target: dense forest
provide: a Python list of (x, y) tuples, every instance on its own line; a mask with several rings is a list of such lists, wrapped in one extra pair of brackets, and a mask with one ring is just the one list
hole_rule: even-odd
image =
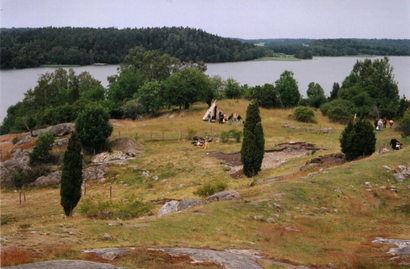
[(377, 55), (386, 56), (405, 56), (410, 55), (410, 40), (370, 39), (257, 39), (249, 40), (225, 38), (207, 33), (200, 29), (177, 27), (119, 29), (115, 28), (79, 28), (67, 27), (61, 28), (48, 27), (44, 28), (0, 28), (1, 52), (1, 69), (37, 67), (44, 65), (86, 65), (96, 63), (120, 64), (131, 49), (138, 46), (148, 50), (154, 50), (161, 54), (167, 54), (184, 62), (230, 62), (251, 60), (266, 56), (273, 56), (282, 53), (304, 59), (309, 59), (315, 56)]
[(62, 28), (49, 27), (45, 28), (16, 28), (8, 29), (2, 28), (0, 33), (1, 47), (1, 68), (23, 68), (54, 64), (65, 64), (86, 65), (98, 62), (116, 64), (123, 62), (130, 49), (139, 46), (147, 50), (155, 50), (162, 54), (167, 54), (182, 61), (227, 62), (251, 60), (267, 55), (267, 50), (249, 43), (244, 43), (239, 41), (210, 34), (200, 29), (178, 27), (118, 29), (114, 28), (78, 28), (66, 27)]
[[(299, 58), (310, 58), (306, 55), (317, 56), (341, 56), (368, 55), (391, 56), (406, 56), (410, 55), (410, 40), (375, 39), (322, 39), (318, 40), (310, 39), (263, 39), (247, 40), (239, 39), (243, 42), (248, 43), (263, 44), (263, 47), (275, 53), (282, 53), (290, 55), (294, 55)], [(298, 57), (298, 55), (302, 55), (302, 57)]]

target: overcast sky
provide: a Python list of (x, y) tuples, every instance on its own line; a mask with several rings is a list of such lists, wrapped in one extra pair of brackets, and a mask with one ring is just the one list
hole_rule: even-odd
[(176, 26), (199, 28), (207, 32), (225, 37), (234, 37), (248, 39), (269, 38), (371, 38), (410, 39), (410, 0), (404, 0), (0, 0), (1, 12), (0, 18), (1, 27), (9, 28), (14, 27), (45, 27), (49, 26), (60, 27), (68, 26), (75, 27), (104, 27), (129, 28)]

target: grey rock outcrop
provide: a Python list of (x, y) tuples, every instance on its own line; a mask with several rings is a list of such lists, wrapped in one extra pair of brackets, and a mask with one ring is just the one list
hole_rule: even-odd
[(380, 243), (396, 245), (398, 247), (396, 248), (391, 248), (388, 253), (395, 255), (410, 255), (410, 240), (390, 239), (384, 239), (379, 237), (375, 239), (377, 240), (372, 241), (372, 243)]
[(179, 202), (177, 206), (177, 211), (180, 211), (185, 210), (192, 207), (198, 206), (202, 206), (204, 204), (200, 201), (196, 200), (184, 200), (180, 202)]
[(158, 216), (161, 217), (168, 214), (178, 211), (178, 206), (179, 202), (174, 200), (169, 202), (168, 202), (163, 205), (163, 206), (159, 211)]
[(48, 131), (52, 131), (57, 137), (61, 137), (62, 136), (67, 135), (74, 131), (75, 125), (74, 123), (63, 123), (57, 125), (51, 126), (47, 128), (33, 131), (33, 135), (35, 136), (39, 136), (38, 135)]
[(114, 260), (116, 257), (127, 254), (127, 249), (125, 248), (101, 248), (103, 249), (98, 249), (84, 250), (84, 253), (95, 253), (102, 258), (108, 260)]
[[(91, 166), (87, 168), (83, 169), (83, 182), (92, 181), (97, 181), (101, 183), (106, 181), (104, 176), (105, 172), (109, 169), (110, 166), (120, 166), (125, 165), (128, 163), (125, 159), (120, 161), (113, 161), (98, 165)], [(35, 182), (31, 183), (32, 186), (43, 187), (51, 185), (56, 185), (60, 184), (61, 180), (61, 171), (57, 171), (46, 176), (39, 177)]]
[(182, 211), (192, 207), (198, 206), (202, 206), (204, 204), (200, 201), (196, 200), (185, 200), (180, 202), (175, 200), (174, 200), (164, 204), (163, 206), (159, 211), (158, 216), (161, 217), (168, 214), (179, 211)]
[(43, 187), (52, 185), (56, 185), (60, 184), (61, 180), (61, 176), (62, 172), (61, 171), (57, 171), (46, 176), (42, 176), (36, 179), (36, 181), (31, 184), (37, 187)]
[(241, 268), (254, 269), (263, 269), (256, 261), (260, 259), (254, 256), (218, 251), (200, 249), (180, 248), (164, 248), (162, 249), (157, 249), (167, 253), (174, 256), (181, 255), (187, 255), (195, 261), (204, 262), (211, 262), (219, 264), (227, 268), (237, 269)]
[(231, 200), (236, 200), (241, 198), (240, 194), (237, 191), (233, 190), (228, 190), (230, 191), (226, 191), (220, 192), (206, 198), (206, 202), (207, 204), (209, 203), (222, 201)]
[(393, 174), (393, 175), (396, 179), (401, 180), (401, 181), (406, 179), (404, 175), (401, 173), (395, 173), (397, 174)]
[(85, 269), (124, 269), (126, 268), (118, 267), (113, 265), (102, 263), (91, 262), (78, 260), (59, 260), (55, 261), (50, 261), (28, 264), (9, 267), (5, 267), (5, 268), (16, 269), (57, 269), (55, 268), (62, 269), (76, 269), (80, 268)]

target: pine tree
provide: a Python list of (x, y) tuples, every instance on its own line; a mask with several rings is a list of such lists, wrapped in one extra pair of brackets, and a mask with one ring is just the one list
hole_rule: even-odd
[(61, 205), (63, 206), (66, 216), (72, 216), (72, 212), (78, 203), (81, 197), (81, 186), (83, 181), (82, 170), (82, 166), (81, 143), (77, 133), (73, 132), (70, 139), (68, 143), (67, 149), (64, 155), (63, 164), (62, 174), (61, 179), (61, 188), (60, 192), (61, 198)]
[(373, 125), (366, 120), (361, 119), (355, 123), (350, 121), (342, 133), (340, 140), (342, 152), (345, 154), (345, 159), (349, 161), (364, 156), (369, 156), (375, 152), (376, 139)]
[(247, 109), (246, 116), (243, 133), (244, 135), (241, 152), (241, 161), (244, 165), (243, 172), (245, 176), (250, 177), (257, 175), (261, 167), (264, 154), (264, 139), (263, 128), (261, 123), (261, 119), (259, 109), (257, 103), (251, 103)]
[(83, 147), (91, 152), (94, 150), (97, 152), (101, 152), (105, 146), (108, 138), (111, 134), (113, 130), (113, 126), (109, 124), (110, 114), (100, 105), (96, 106), (92, 106), (92, 105), (85, 108), (78, 116), (75, 123), (75, 129)]

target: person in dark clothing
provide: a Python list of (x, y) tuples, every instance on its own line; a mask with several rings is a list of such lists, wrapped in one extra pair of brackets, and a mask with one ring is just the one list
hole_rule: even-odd
[(375, 129), (377, 130), (378, 123), (378, 119), (376, 117), (376, 120), (374, 122)]
[(239, 115), (238, 114), (237, 121), (237, 125), (238, 127), (241, 123), (241, 119), (243, 118)]
[(394, 136), (390, 142), (390, 146), (391, 145), (393, 150), (394, 150), (398, 149), (396, 147), (398, 142), (399, 144), (399, 141), (395, 139), (395, 138)]

